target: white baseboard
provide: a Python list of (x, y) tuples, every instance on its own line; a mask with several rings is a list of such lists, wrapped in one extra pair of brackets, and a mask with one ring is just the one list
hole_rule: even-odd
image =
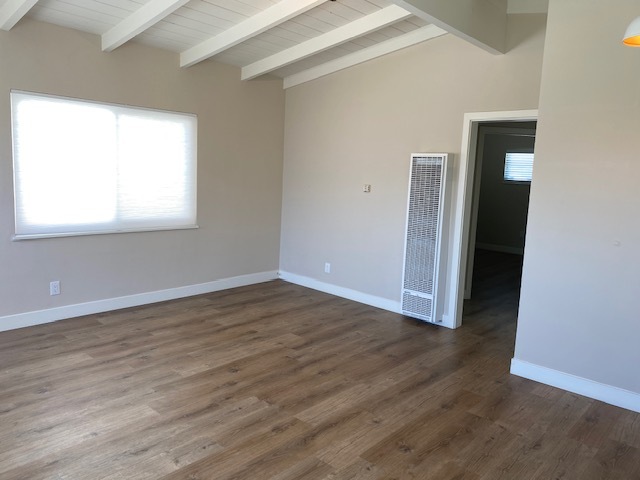
[(524, 247), (516, 247), (500, 245), (481, 243), (476, 243), (474, 248), (480, 249), (498, 252), (505, 253), (521, 255), (525, 254), (524, 253)]
[(47, 323), (69, 318), (126, 308), (181, 298), (264, 282), (277, 279), (278, 275), (277, 271), (268, 271), (222, 279), (204, 283), (120, 297), (106, 299), (36, 311), (22, 313), (0, 317), (0, 331), (4, 331)]
[(616, 406), (637, 412), (640, 412), (640, 394), (634, 392), (573, 375), (513, 358), (511, 362), (510, 372), (513, 374), (575, 393), (607, 403)]
[(283, 271), (279, 271), (279, 276), (282, 280), (309, 288), (327, 293), (351, 300), (361, 303), (397, 313), (401, 313), (401, 306), (400, 302), (368, 294), (358, 291), (319, 281), (312, 278)]

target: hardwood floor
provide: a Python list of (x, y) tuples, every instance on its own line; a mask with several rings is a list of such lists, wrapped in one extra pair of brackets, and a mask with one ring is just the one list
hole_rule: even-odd
[(533, 479), (640, 479), (640, 415), (508, 374), (514, 340), (519, 261), (510, 256), (479, 254), (474, 299), (465, 305), (464, 327), (452, 331), (279, 281), (153, 305), (75, 319), (0, 334), (0, 479), (327, 479), (456, 479), (460, 480)]

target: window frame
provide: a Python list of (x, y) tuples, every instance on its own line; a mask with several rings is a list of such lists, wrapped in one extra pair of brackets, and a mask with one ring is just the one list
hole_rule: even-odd
[[(502, 175), (504, 184), (515, 185), (530, 185), (532, 181), (533, 175), (533, 168), (535, 160), (535, 154), (533, 149), (527, 148), (520, 149), (510, 149), (505, 153), (504, 162), (503, 173)], [(513, 153), (514, 154), (529, 154), (532, 156), (531, 169), (531, 178), (528, 180), (513, 180), (506, 177), (507, 169), (507, 159), (508, 155)]]
[[(14, 212), (14, 233), (12, 240), (20, 240), (108, 234), (195, 229), (199, 228), (197, 221), (197, 209), (198, 119), (196, 114), (107, 102), (43, 93), (11, 89), (10, 93), (13, 179)], [(143, 118), (152, 118), (149, 114), (158, 113), (160, 118), (169, 118), (173, 116), (183, 119), (185, 128), (185, 143), (183, 164), (186, 172), (184, 177), (185, 197), (183, 223), (182, 218), (176, 224), (171, 224), (170, 216), (141, 216), (140, 220), (131, 222), (140, 225), (126, 227), (127, 223), (122, 220), (122, 205), (118, 204), (116, 209), (118, 220), (113, 222), (92, 222), (57, 224), (53, 222), (47, 224), (43, 222), (38, 225), (39, 232), (25, 232), (24, 212), (17, 211), (23, 206), (19, 198), (19, 191), (24, 185), (20, 184), (20, 162), (16, 138), (18, 126), (16, 107), (19, 101), (15, 95), (32, 99), (51, 99), (77, 105), (94, 105), (106, 108), (117, 116), (128, 113), (133, 117), (137, 114)], [(74, 228), (74, 225), (95, 225), (95, 229)], [(114, 188), (114, 192), (122, 192), (119, 185)], [(53, 230), (65, 229), (65, 231), (46, 231), (47, 227)], [(119, 157), (113, 163), (118, 165)], [(97, 227), (104, 224), (105, 228)], [(116, 146), (121, 147), (119, 141)]]

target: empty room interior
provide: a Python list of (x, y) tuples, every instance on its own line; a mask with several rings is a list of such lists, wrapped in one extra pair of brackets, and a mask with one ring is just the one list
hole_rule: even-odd
[(640, 285), (640, 133), (640, 0), (0, 0), (0, 479), (456, 479), (461, 480), (640, 479), (640, 325), (637, 302)]

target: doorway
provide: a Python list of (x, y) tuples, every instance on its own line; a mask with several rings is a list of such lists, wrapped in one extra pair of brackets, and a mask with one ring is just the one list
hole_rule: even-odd
[(470, 236), (472, 212), (472, 202), (475, 180), (475, 161), (477, 151), (480, 125), (489, 122), (520, 122), (537, 121), (538, 110), (523, 110), (521, 111), (485, 112), (468, 113), (464, 115), (462, 142), (460, 159), (454, 181), (456, 186), (453, 200), (452, 223), (451, 231), (452, 239), (449, 265), (447, 269), (448, 279), (447, 311), (449, 315), (443, 316), (443, 325), (453, 329), (462, 325), (462, 315)]
[(536, 122), (479, 122), (474, 176), (464, 294), (465, 300), (471, 299), (476, 271), (475, 262), (477, 253), (482, 252), (481, 264), (486, 263), (488, 258), (492, 258), (497, 268), (503, 262), (505, 267), (522, 264), (526, 229), (536, 128)]

